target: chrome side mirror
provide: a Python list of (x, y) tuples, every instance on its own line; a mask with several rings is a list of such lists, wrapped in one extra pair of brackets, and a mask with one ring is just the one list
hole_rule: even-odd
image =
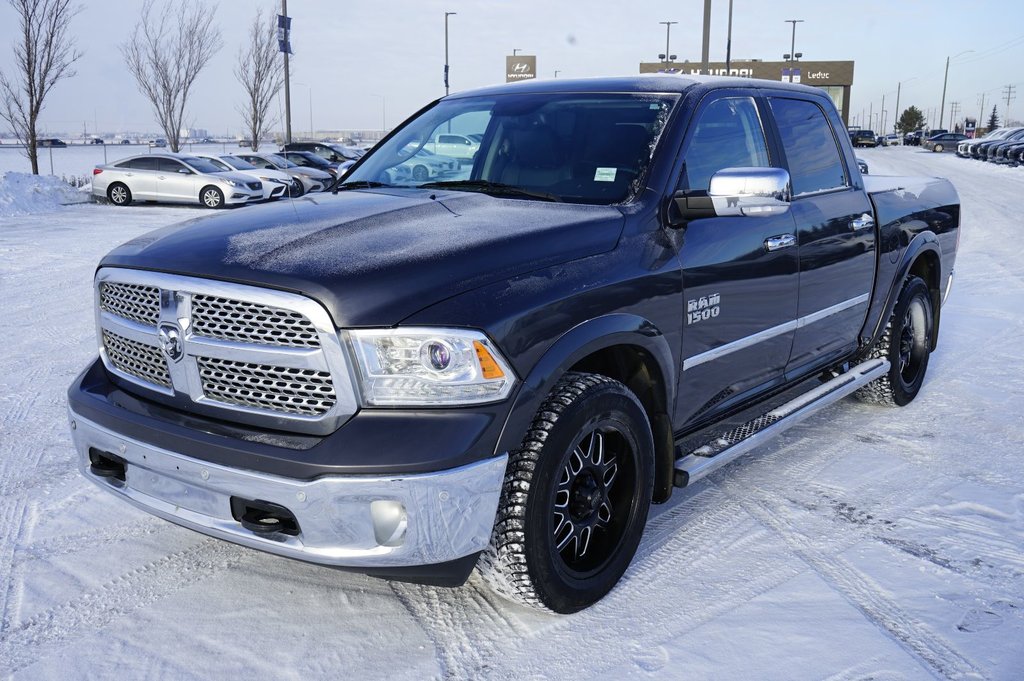
[(791, 197), (790, 178), (788, 171), (780, 168), (727, 168), (716, 173), (712, 176), (708, 193), (717, 216), (765, 216), (785, 213), (789, 209)]

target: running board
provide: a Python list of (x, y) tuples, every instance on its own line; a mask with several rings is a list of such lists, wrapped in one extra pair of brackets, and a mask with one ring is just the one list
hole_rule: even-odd
[(693, 450), (676, 461), (673, 483), (678, 487), (685, 487), (761, 445), (825, 407), (839, 400), (872, 381), (886, 374), (890, 367), (889, 360), (878, 358), (857, 365), (840, 375), (799, 396), (787, 403), (752, 420)]

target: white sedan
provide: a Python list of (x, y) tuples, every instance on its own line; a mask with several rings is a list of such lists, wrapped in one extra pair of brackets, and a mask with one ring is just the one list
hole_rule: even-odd
[(286, 195), (292, 195), (297, 196), (301, 194), (301, 188), (291, 176), (278, 170), (259, 168), (236, 156), (225, 154), (220, 155), (201, 153), (194, 156), (206, 159), (224, 171), (241, 173), (259, 179), (263, 185), (263, 199), (267, 200), (279, 198)]

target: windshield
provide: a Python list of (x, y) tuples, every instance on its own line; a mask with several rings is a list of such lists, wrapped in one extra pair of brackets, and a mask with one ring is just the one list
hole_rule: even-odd
[[(348, 177), (342, 185), (376, 183), (405, 187), (443, 188), (515, 197), (536, 198), (577, 203), (613, 204), (627, 200), (639, 187), (639, 181), (651, 159), (654, 148), (677, 96), (660, 94), (521, 94), (443, 100), (404, 126), (387, 141), (378, 145)], [(412, 161), (424, 150), (454, 162), (437, 174), (427, 173)]]
[(274, 154), (266, 154), (265, 158), (279, 167), (290, 168), (298, 167), (296, 164), (281, 156)]
[(253, 170), (257, 169), (255, 166), (235, 156), (223, 156), (221, 159), (236, 170)]
[(196, 157), (184, 157), (180, 159), (194, 169), (202, 173), (215, 173), (224, 172), (225, 169), (219, 167), (208, 159)]
[(311, 152), (290, 152), (287, 159), (292, 160), (295, 155), (306, 160), (313, 165), (320, 167), (330, 167), (331, 164), (326, 160)]
[(364, 154), (363, 150), (341, 146), (341, 145), (330, 144), (326, 145), (344, 158), (351, 160), (357, 160)]
[(215, 166), (222, 171), (232, 171), (233, 169), (230, 165), (223, 161), (216, 158), (202, 157), (207, 160)]

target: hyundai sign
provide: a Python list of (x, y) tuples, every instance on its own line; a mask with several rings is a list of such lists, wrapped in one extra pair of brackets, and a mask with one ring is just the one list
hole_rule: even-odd
[(536, 56), (517, 55), (519, 56), (506, 56), (506, 82), (511, 82), (536, 78)]

